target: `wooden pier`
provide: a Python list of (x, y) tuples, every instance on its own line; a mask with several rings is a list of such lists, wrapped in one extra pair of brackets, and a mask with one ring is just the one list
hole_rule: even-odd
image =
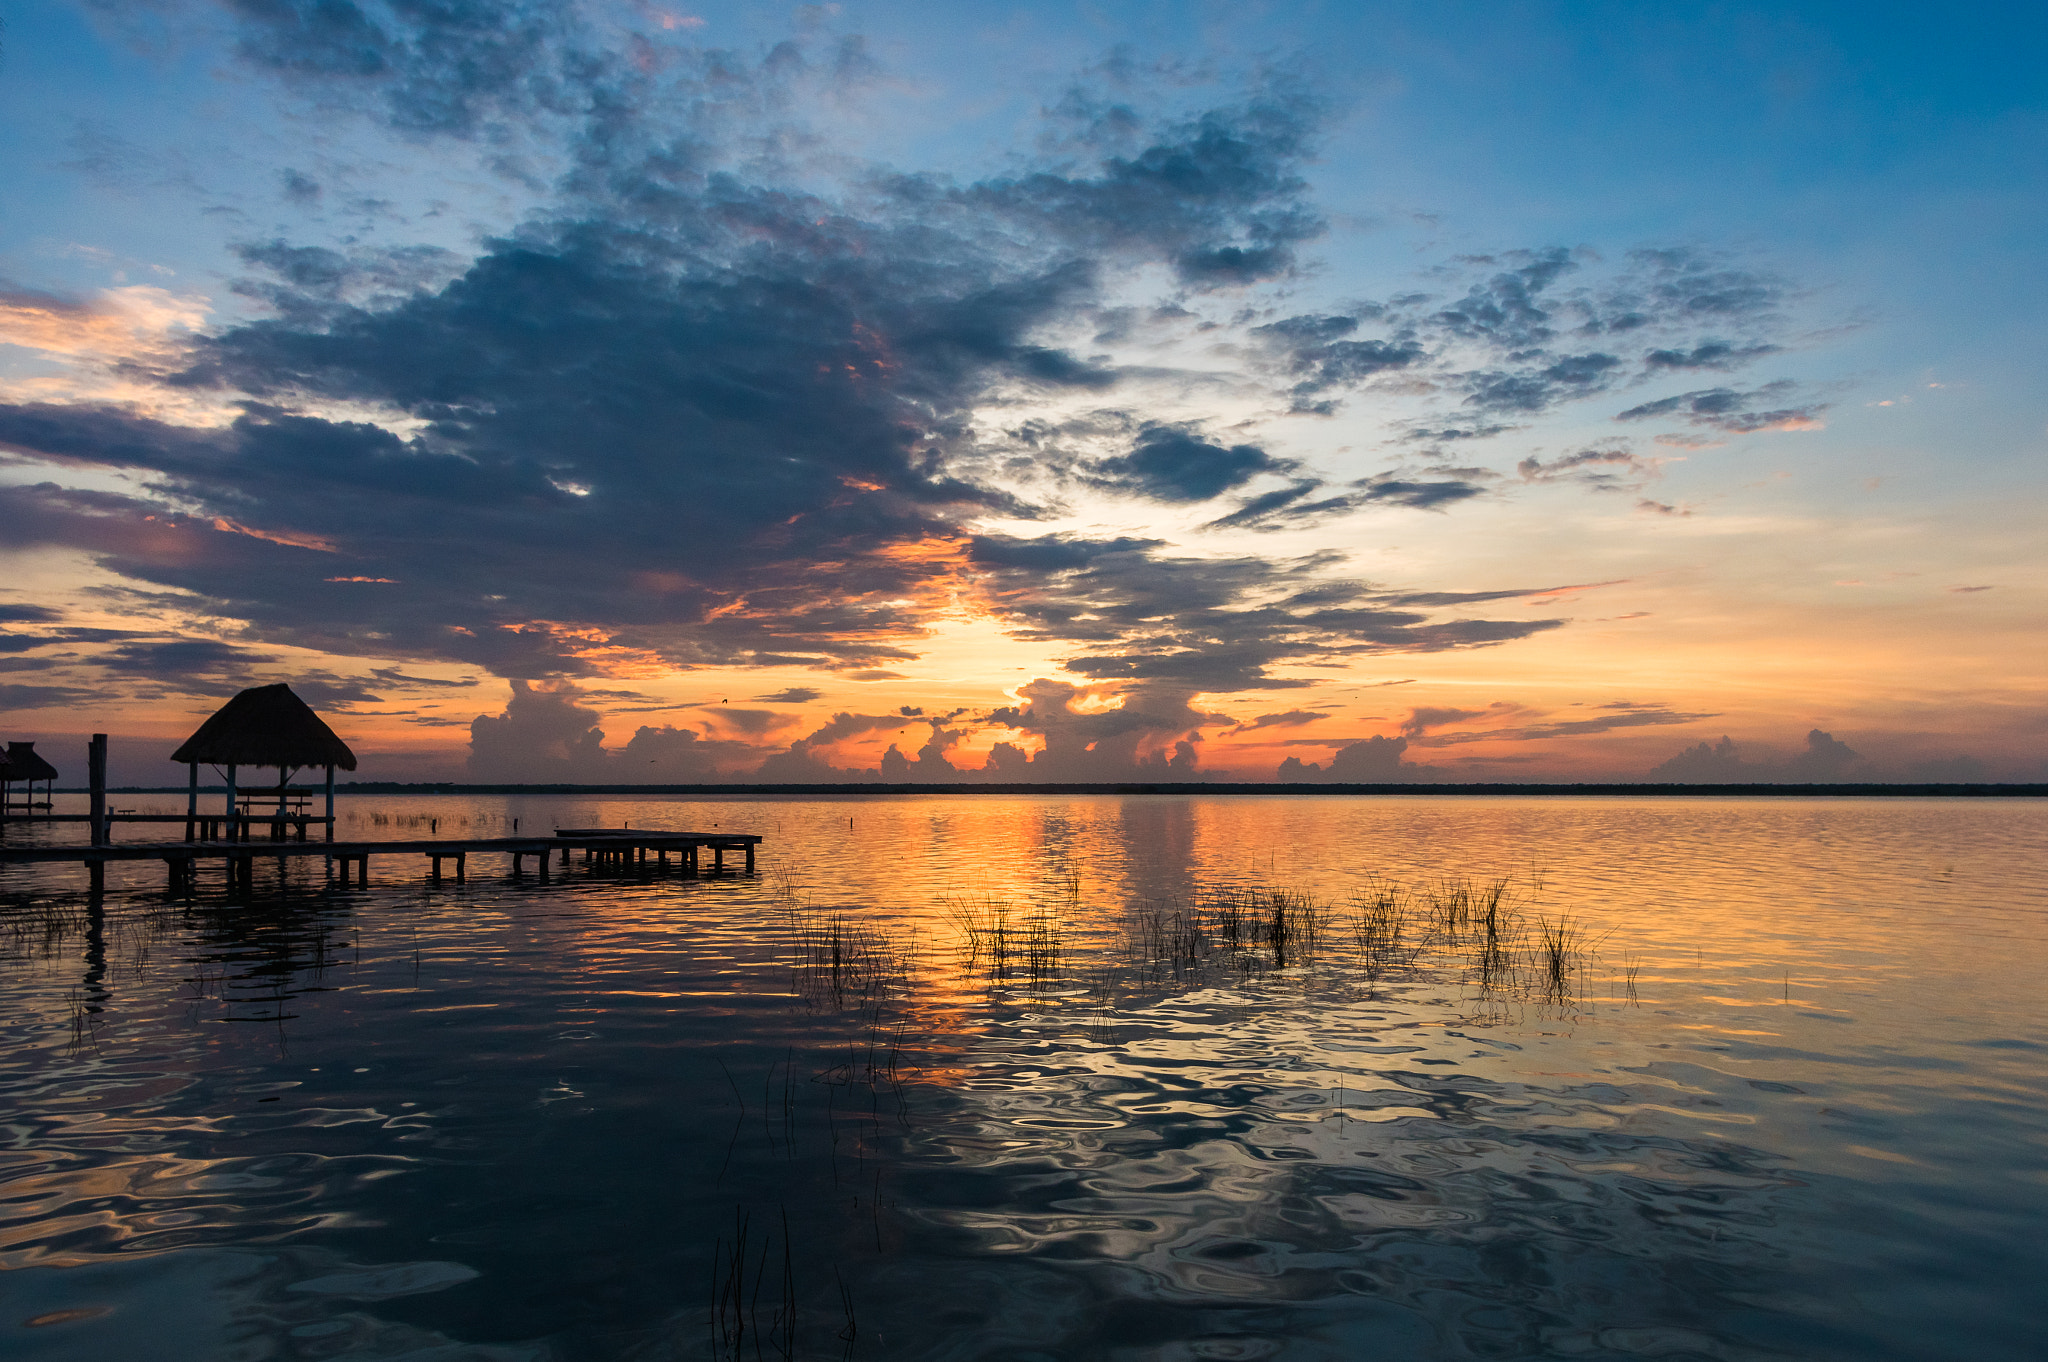
[[(507, 854), (511, 878), (523, 877), (525, 859), (531, 855), (538, 880), (548, 882), (551, 856), (566, 868), (580, 849), (584, 865), (643, 874), (673, 869), (692, 878), (704, 873), (702, 852), (712, 852), (711, 875), (726, 875), (728, 851), (742, 856), (745, 875), (755, 874), (756, 848), (763, 839), (755, 834), (593, 828), (557, 830), (553, 836), (461, 839), (329, 841), (190, 840), (177, 842), (25, 847), (0, 847), (0, 866), (24, 863), (73, 863), (87, 866), (94, 888), (102, 887), (108, 861), (163, 861), (170, 893), (192, 893), (199, 861), (223, 861), (230, 885), (249, 886), (256, 860), (320, 856), (341, 885), (367, 885), (372, 856), (411, 855), (427, 858), (429, 881), (440, 882), (450, 861), (456, 881), (467, 879), (467, 857), (474, 852)], [(184, 822), (184, 815), (169, 815), (161, 821)]]

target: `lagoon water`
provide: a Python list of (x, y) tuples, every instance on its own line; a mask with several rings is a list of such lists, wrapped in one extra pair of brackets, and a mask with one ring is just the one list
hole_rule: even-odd
[[(1323, 1358), (2034, 1359), (2048, 1323), (2048, 802), (2029, 800), (926, 796), (847, 799), (415, 798), (345, 797), (338, 836), (487, 835), (593, 825), (758, 831), (766, 840), (758, 878), (629, 877), (572, 867), (548, 885), (505, 879), (500, 856), (473, 855), (468, 882), (430, 885), (416, 857), (377, 858), (369, 888), (332, 888), (312, 859), (233, 897), (209, 870), (191, 899), (167, 900), (160, 866), (115, 864), (97, 902), (74, 867), (0, 867), (0, 1345), (9, 1359)], [(1505, 880), (1490, 947), (1477, 908)], [(1266, 933), (1276, 890), (1291, 936)]]

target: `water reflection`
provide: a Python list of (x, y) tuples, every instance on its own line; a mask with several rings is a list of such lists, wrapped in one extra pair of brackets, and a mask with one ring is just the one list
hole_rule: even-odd
[(187, 1355), (577, 1357), (1214, 1357), (2028, 1357), (2043, 1151), (2043, 823), (2030, 808), (1910, 804), (909, 799), (854, 802), (388, 801), (357, 816), (510, 826), (724, 822), (769, 834), (768, 874), (723, 882), (572, 875), (544, 889), (477, 864), (463, 886), (400, 877), (343, 892), (308, 874), (180, 900), (117, 874), (98, 900), (47, 868), (0, 881), (0, 1082), (11, 1140), (0, 1154), (0, 1255), (10, 1302), (0, 1328), (19, 1356), (116, 1356), (172, 1332)]

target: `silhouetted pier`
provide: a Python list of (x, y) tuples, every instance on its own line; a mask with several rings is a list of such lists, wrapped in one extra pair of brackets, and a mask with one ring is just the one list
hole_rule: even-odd
[[(165, 864), (169, 892), (192, 892), (200, 861), (222, 861), (230, 885), (250, 885), (256, 860), (321, 857), (341, 885), (368, 883), (372, 856), (424, 856), (430, 881), (441, 882), (451, 861), (455, 880), (466, 880), (469, 854), (498, 853), (508, 856), (510, 877), (523, 877), (526, 857), (534, 859), (534, 873), (543, 884), (549, 880), (551, 856), (565, 868), (580, 849), (584, 865), (643, 874), (673, 871), (693, 878), (705, 873), (703, 852), (711, 851), (711, 875), (726, 875), (728, 851), (744, 859), (739, 873), (754, 874), (759, 834), (592, 828), (557, 830), (553, 836), (407, 840), (316, 841), (296, 840), (189, 840), (180, 842), (21, 847), (0, 847), (0, 865), (27, 863), (85, 864), (95, 887), (101, 886), (108, 861), (161, 861)], [(159, 821), (184, 822), (185, 815), (161, 815)]]

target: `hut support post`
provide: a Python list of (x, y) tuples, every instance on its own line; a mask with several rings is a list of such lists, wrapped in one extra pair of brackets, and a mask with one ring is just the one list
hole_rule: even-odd
[(194, 839), (195, 827), (194, 823), (197, 815), (198, 789), (198, 762), (188, 763), (188, 796), (187, 819), (185, 827), (185, 840), (189, 842)]
[(227, 767), (225, 803), (226, 825), (224, 831), (227, 840), (238, 840), (238, 824), (235, 818), (237, 811), (237, 766), (231, 762)]
[[(88, 757), (90, 801), (90, 839), (93, 846), (105, 846), (108, 842), (106, 784), (107, 734), (93, 734), (90, 741)], [(95, 862), (95, 870), (98, 871), (99, 863)]]
[(328, 762), (325, 768), (325, 794), (326, 840), (333, 841), (335, 829), (335, 810), (334, 763)]

